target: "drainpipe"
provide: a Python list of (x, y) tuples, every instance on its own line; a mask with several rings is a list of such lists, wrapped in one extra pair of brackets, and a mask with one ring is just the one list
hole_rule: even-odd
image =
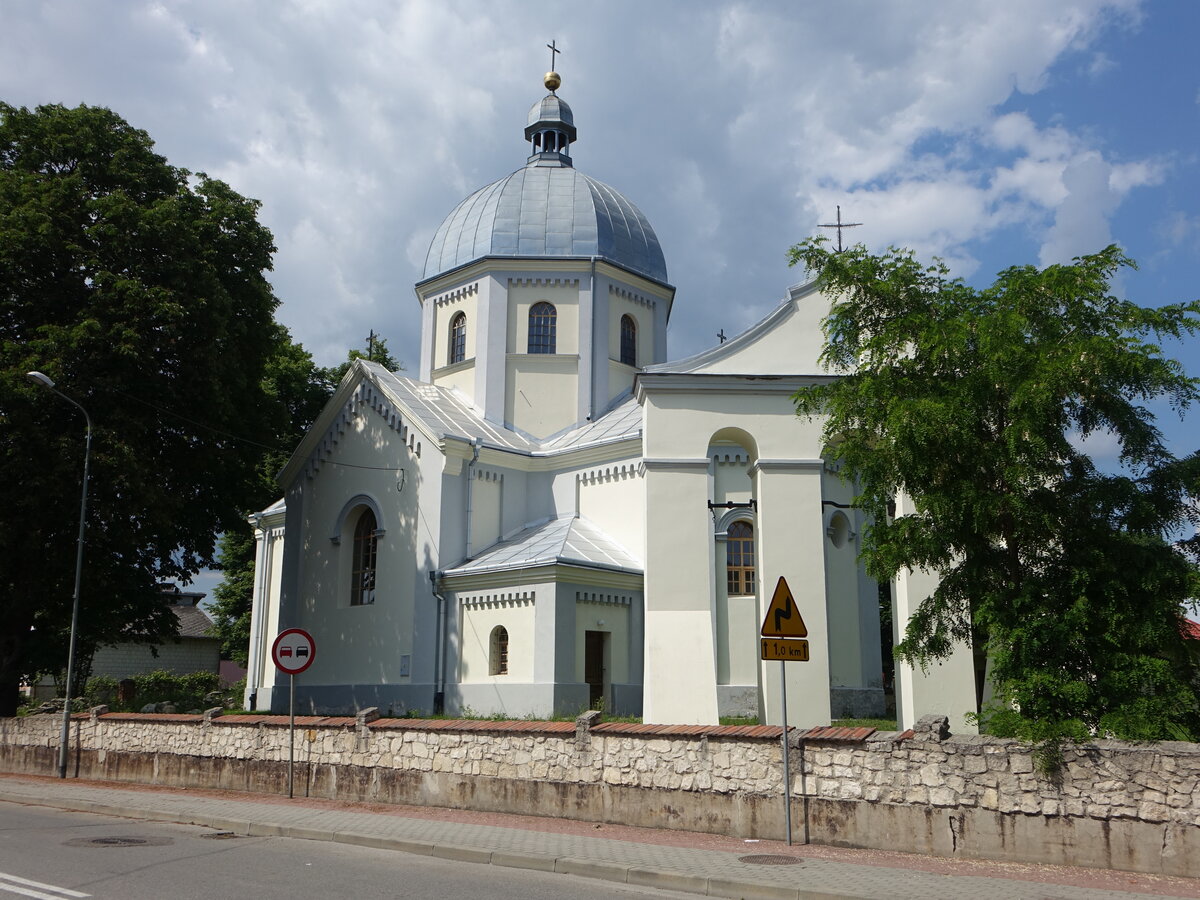
[[(591, 354), (591, 371), (588, 381), (588, 404), (586, 421), (590, 422), (596, 413), (596, 381), (598, 365), (595, 340), (597, 300), (595, 292), (596, 288), (596, 262), (597, 258), (594, 254), (590, 259), (590, 275), (589, 290), (591, 299), (592, 317), (592, 328), (589, 336), (592, 345)], [(603, 361), (606, 368), (606, 384), (605, 391), (609, 390), (607, 383), (608, 352), (606, 347), (605, 352), (598, 358)], [(607, 326), (603, 330), (607, 335)]]
[(466, 494), (466, 516), (464, 557), (469, 560), (472, 556), (471, 550), (472, 546), (473, 490), (474, 474), (482, 443), (482, 438), (476, 438), (472, 444), (473, 455), (467, 469)]
[(439, 590), (438, 585), (440, 574), (437, 570), (430, 570), (428, 574), (431, 582), (431, 588), (433, 595), (438, 602), (435, 649), (435, 675), (434, 714), (444, 713), (445, 703), (446, 609), (446, 600), (444, 594)]

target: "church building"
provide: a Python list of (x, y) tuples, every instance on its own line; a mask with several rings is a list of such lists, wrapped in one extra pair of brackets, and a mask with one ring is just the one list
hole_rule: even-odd
[[(282, 711), (288, 706), (288, 679), (271, 664), (272, 641), (283, 628), (305, 628), (315, 639), (314, 661), (294, 682), (299, 710), (341, 714), (374, 705), (385, 715), (445, 713), (541, 717), (598, 708), (663, 724), (716, 724), (720, 716), (754, 716), (777, 723), (785, 677), (789, 725), (823, 725), (838, 717), (884, 714), (878, 587), (857, 559), (864, 515), (851, 506), (853, 490), (824, 457), (820, 421), (797, 418), (791, 397), (799, 388), (831, 378), (818, 364), (828, 303), (814, 283), (792, 287), (767, 317), (729, 341), (686, 359), (668, 361), (666, 333), (676, 300), (659, 240), (643, 213), (619, 191), (576, 170), (571, 159), (577, 132), (571, 108), (557, 94), (559, 76), (551, 71), (523, 130), (529, 154), (523, 167), (468, 196), (446, 217), (433, 238), (416, 292), (421, 312), (421, 363), (415, 378), (358, 360), (279, 476), (285, 497), (253, 518), (258, 547), (246, 705)], [(897, 664), (896, 691), (902, 726), (929, 712), (950, 713), (954, 731), (969, 731), (961, 716), (975, 707), (972, 654), (966, 649), (926, 674)], [(808, 638), (807, 661), (761, 661), (760, 627), (781, 577), (787, 582)], [(928, 579), (915, 572), (891, 587), (899, 623), (929, 590)]]

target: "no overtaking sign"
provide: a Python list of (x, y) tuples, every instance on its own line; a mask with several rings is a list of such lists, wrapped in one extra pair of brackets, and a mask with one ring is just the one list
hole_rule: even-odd
[(315, 657), (315, 643), (311, 635), (303, 629), (293, 628), (285, 630), (278, 635), (272, 647), (272, 659), (277, 668), (286, 674), (295, 675), (305, 671), (312, 663)]

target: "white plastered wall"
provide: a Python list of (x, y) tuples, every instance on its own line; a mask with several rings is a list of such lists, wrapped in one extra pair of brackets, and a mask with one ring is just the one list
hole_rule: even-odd
[(434, 347), (433, 358), (433, 366), (435, 371), (449, 364), (450, 324), (456, 315), (461, 312), (466, 315), (465, 349), (464, 361), (474, 359), (476, 355), (476, 346), (481, 324), (478, 309), (478, 283), (473, 283), (437, 299), (428, 301), (434, 303), (433, 340)]
[[(475, 593), (468, 594), (469, 600), (461, 603), (462, 643), (459, 664), (459, 681), (465, 684), (491, 683), (500, 686), (532, 682), (534, 678), (534, 599), (530, 592), (513, 591), (509, 592), (483, 593), (481, 599), (475, 599)], [(501, 675), (490, 675), (491, 635), (496, 626), (503, 626), (508, 634), (508, 673)]]
[(604, 664), (606, 693), (613, 682), (625, 683), (630, 681), (629, 645), (630, 641), (630, 611), (627, 603), (613, 602), (613, 598), (622, 597), (624, 593), (599, 588), (577, 592), (575, 648), (575, 680), (582, 683), (585, 679), (585, 632), (598, 631), (607, 634)]
[(472, 504), (471, 545), (468, 549), (468, 555), (473, 555), (497, 542), (501, 538), (502, 506), (505, 474), (497, 469), (489, 467), (476, 467), (473, 472), (473, 484), (471, 490)]
[[(299, 559), (301, 591), (286, 627), (302, 627), (312, 632), (318, 648), (314, 663), (302, 676), (308, 685), (397, 684), (410, 682), (413, 674), (402, 675), (401, 657), (413, 658), (414, 597), (424, 586), (425, 572), (418, 560), (437, 560), (428, 526), (418, 521), (417, 498), (429, 480), (429, 454), (424, 464), (388, 420), (364, 403), (350, 403), (353, 410), (327, 456), (311, 476), (303, 475), (304, 493), (301, 525), (296, 538), (303, 542)], [(350, 580), (353, 534), (346, 526), (357, 516), (355, 497), (369, 497), (379, 511), (375, 602), (368, 605), (350, 606)], [(417, 436), (404, 429), (404, 433), (415, 446)]]
[[(896, 659), (895, 667), (895, 683), (898, 724), (901, 729), (911, 728), (919, 718), (925, 715), (948, 715), (951, 733), (962, 734), (978, 734), (978, 726), (967, 720), (967, 715), (976, 711), (975, 671), (972, 647), (959, 643), (949, 657), (931, 663), (925, 671)], [(894, 607), (893, 612), (894, 636), (897, 641), (902, 637), (908, 621), (923, 600), (936, 590), (937, 575), (924, 570), (900, 572), (893, 585)], [(901, 493), (896, 499), (896, 516), (902, 516), (915, 512), (911, 500)]]
[[(746, 436), (743, 445), (757, 449), (751, 472), (756, 481), (760, 623), (779, 576), (785, 576), (810, 633), (810, 662), (787, 664), (789, 724), (814, 725), (829, 724), (829, 667), (824, 566), (820, 422), (796, 418), (790, 402), (791, 389), (761, 390), (741, 384), (739, 389), (703, 391), (645, 388), (644, 414), (648, 517), (646, 576), (647, 609), (646, 702), (651, 721), (716, 723), (715, 595), (713, 522), (709, 510), (709, 442), (735, 430)], [(765, 720), (774, 723), (780, 719), (778, 663), (768, 663), (761, 678)], [(687, 476), (671, 471), (691, 468)]]
[(620, 544), (634, 559), (643, 560), (645, 551), (645, 480), (638, 461), (631, 461), (590, 468), (577, 474), (578, 496), (578, 513)]
[[(726, 530), (734, 521), (744, 520), (753, 526), (757, 545), (757, 523), (753, 510), (734, 510), (723, 513), (718, 508), (713, 515), (716, 540), (713, 577), (716, 600), (716, 623), (718, 684), (758, 687), (758, 593), (730, 596), (728, 592)], [(748, 451), (738, 445), (720, 444), (709, 448), (708, 455), (712, 462), (713, 502), (718, 503), (732, 502), (745, 503), (753, 498), (753, 485), (749, 473), (750, 457)]]

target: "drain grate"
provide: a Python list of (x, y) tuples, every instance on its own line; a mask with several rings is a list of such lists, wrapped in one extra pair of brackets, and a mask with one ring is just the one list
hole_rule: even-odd
[(173, 839), (165, 838), (128, 836), (107, 836), (103, 837), (75, 839), (65, 842), (63, 846), (86, 847), (122, 847), (145, 846), (163, 846), (173, 843)]
[(220, 840), (233, 839), (241, 836), (233, 832), (226, 831), (224, 832), (217, 832), (200, 835), (200, 837), (208, 839)]
[(790, 865), (802, 863), (802, 859), (798, 857), (783, 855), (760, 854), (758, 855), (750, 855), (739, 857), (739, 862), (762, 865)]

